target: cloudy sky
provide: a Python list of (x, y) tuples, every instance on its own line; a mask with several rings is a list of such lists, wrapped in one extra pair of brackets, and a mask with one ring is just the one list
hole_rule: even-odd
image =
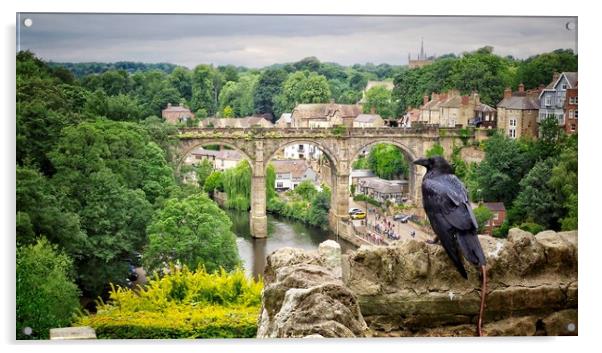
[[(487, 45), (494, 46), (494, 53), (522, 58), (560, 48), (577, 50), (577, 29), (567, 30), (567, 22), (577, 23), (574, 17), (388, 17), (366, 16), (285, 16), (215, 15), (136, 15), (114, 14), (41, 14), (21, 13), (18, 17), (17, 50), (29, 50), (47, 60), (62, 62), (100, 62), (135, 61), (151, 63), (166, 62), (193, 67), (199, 63), (227, 64), (261, 67), (275, 63), (293, 62), (313, 55), (322, 61), (335, 62), (345, 65), (370, 62), (374, 63), (407, 64), (409, 52), (415, 57), (419, 50), (422, 37), (427, 55), (467, 52)], [(32, 19), (32, 24), (29, 28), (23, 25), (25, 19)]]

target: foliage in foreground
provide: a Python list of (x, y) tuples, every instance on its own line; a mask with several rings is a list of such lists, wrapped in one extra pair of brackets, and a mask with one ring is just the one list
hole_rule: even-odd
[(218, 206), (203, 193), (197, 193), (181, 200), (175, 198), (167, 201), (163, 208), (157, 211), (147, 229), (149, 241), (144, 253), (144, 262), (147, 272), (162, 270), (167, 264), (175, 262), (194, 268), (203, 265), (210, 273), (222, 267), (232, 271), (240, 262), (236, 242), (236, 238), (230, 229), (232, 224), (229, 218)]
[(80, 317), (78, 324), (94, 327), (99, 338), (116, 339), (134, 338), (143, 339), (172, 338), (235, 338), (256, 337), (257, 319), (260, 310), (262, 282), (247, 278), (241, 268), (229, 273), (224, 270), (211, 274), (202, 269), (191, 271), (186, 268), (178, 269), (172, 267), (170, 273), (161, 278), (156, 277), (150, 281), (146, 287), (138, 291), (121, 288), (113, 288), (110, 295), (110, 302), (99, 305), (97, 314)]
[[(36, 244), (23, 246), (17, 249), (16, 259), (16, 326), (18, 339), (48, 339), (50, 328), (68, 326), (71, 322), (73, 315), (79, 308), (79, 299), (80, 292), (73, 280), (72, 275), (73, 265), (69, 257), (59, 252), (56, 245), (52, 245), (42, 237)], [(33, 333), (28, 336), (23, 333), (24, 327), (30, 327)]]

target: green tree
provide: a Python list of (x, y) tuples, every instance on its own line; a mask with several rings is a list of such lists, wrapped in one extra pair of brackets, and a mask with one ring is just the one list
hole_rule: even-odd
[(269, 200), (268, 201), (277, 196), (275, 188), (276, 174), (275, 167), (270, 163), (266, 169), (266, 200)]
[(211, 116), (215, 111), (213, 106), (214, 102), (214, 91), (213, 68), (207, 65), (197, 65), (193, 71), (192, 76), (192, 86), (191, 109), (193, 111), (197, 111), (200, 109), (204, 109)]
[(520, 189), (519, 181), (527, 174), (533, 165), (534, 161), (532, 154), (528, 150), (528, 146), (519, 141), (515, 141), (501, 134), (496, 133), (485, 142), (485, 158), (478, 166), (475, 171), (475, 179), (478, 186), (477, 188), (481, 190), (481, 196), (484, 201), (500, 201), (507, 205), (511, 205), (513, 201), (519, 193)]
[(227, 195), (226, 207), (245, 211), (249, 209), (251, 204), (250, 196), (251, 194), (251, 168), (248, 160), (244, 160), (239, 162), (236, 167), (225, 170), (222, 175), (223, 188)]
[(313, 73), (298, 71), (289, 75), (283, 86), (282, 93), (276, 97), (275, 101), (276, 105), (275, 111), (277, 115), (286, 112), (290, 112), (297, 104), (310, 103), (327, 103), (331, 96), (330, 89), (327, 79), (324, 76)]
[(538, 87), (541, 84), (546, 85), (552, 81), (554, 72), (574, 72), (578, 71), (578, 58), (572, 50), (568, 49), (559, 49), (552, 52), (536, 55), (527, 59), (518, 66), (516, 77), (514, 81), (515, 85), (520, 83), (524, 83), (527, 89)]
[(62, 201), (66, 211), (78, 214), (81, 228), (87, 236), (87, 246), (82, 250), (83, 256), (75, 261), (78, 271), (78, 281), (84, 290), (91, 295), (98, 295), (109, 282), (122, 283), (127, 275), (127, 264), (123, 262), (146, 243), (146, 226), (152, 216), (152, 205), (158, 208), (176, 187), (173, 172), (165, 160), (164, 153), (150, 138), (139, 124), (100, 120), (65, 128), (61, 139), (49, 156), (57, 171), (51, 181), (65, 196)]
[(202, 265), (209, 273), (220, 269), (232, 270), (240, 264), (235, 236), (230, 229), (232, 224), (227, 215), (212, 201), (204, 194), (196, 194), (182, 200), (172, 199), (167, 201), (164, 208), (156, 212), (151, 223), (148, 228), (149, 242), (143, 254), (145, 268), (151, 272), (163, 269), (171, 263), (178, 263), (195, 269)]
[(274, 109), (275, 99), (282, 91), (282, 84), (287, 78), (286, 70), (278, 69), (267, 69), (261, 73), (253, 91), (253, 97), (255, 112), (261, 114), (266, 113), (274, 115)]
[(76, 213), (65, 210), (61, 200), (64, 196), (42, 175), (35, 169), (17, 166), (16, 175), (16, 201), (17, 245), (32, 244), (37, 241), (37, 237), (41, 235), (46, 237), (53, 243), (58, 245), (73, 258), (80, 258), (87, 247), (87, 238), (80, 228), (80, 220)]
[(478, 230), (479, 234), (483, 233), (486, 222), (490, 220), (493, 216), (493, 214), (491, 210), (484, 205), (482, 204), (473, 210), (478, 226)]
[(172, 87), (173, 87), (179, 92), (180, 96), (189, 101), (191, 100), (192, 96), (192, 75), (191, 71), (184, 67), (179, 67), (175, 68), (169, 76), (169, 81)]
[(368, 166), (375, 174), (381, 178), (390, 180), (396, 178), (406, 177), (408, 173), (409, 169), (408, 165), (401, 151), (395, 146), (387, 144), (376, 144), (371, 150), (368, 156)]
[(443, 156), (444, 154), (444, 149), (441, 145), (437, 143), (432, 147), (426, 151), (426, 157), (428, 158), (436, 156)]
[(391, 92), (386, 87), (382, 86), (376, 86), (369, 89), (366, 93), (366, 101), (363, 107), (364, 113), (372, 113), (372, 109), (377, 114), (384, 118), (388, 118), (394, 115), (392, 103)]
[(312, 225), (321, 227), (323, 229), (328, 229), (328, 214), (330, 206), (330, 191), (326, 189), (322, 191), (317, 193), (312, 199), (310, 208), (307, 214), (307, 222)]
[(304, 200), (309, 201), (316, 195), (318, 191), (312, 182), (308, 180), (304, 180), (295, 187), (294, 190), (295, 193), (303, 198)]
[(214, 170), (213, 165), (208, 159), (203, 159), (200, 164), (195, 167), (196, 177), (199, 187), (203, 188), (207, 179), (211, 174)]
[(578, 225), (578, 158), (577, 137), (574, 135), (569, 137), (562, 151), (553, 167), (549, 181), (549, 185), (559, 197), (564, 210), (563, 214), (560, 220), (561, 230), (572, 230), (577, 229)]
[(513, 204), (512, 209), (509, 213), (510, 222), (514, 224), (518, 224), (524, 221), (532, 222), (536, 222), (548, 229), (559, 229), (558, 222), (563, 214), (562, 205), (559, 194), (551, 186), (549, 182), (554, 164), (553, 159), (548, 159), (536, 163), (526, 176), (520, 182), (520, 186), (521, 190)]
[(207, 178), (205, 181), (204, 185), (204, 189), (206, 193), (212, 194), (216, 189), (223, 192), (223, 177), (222, 172), (218, 171), (213, 171)]
[[(80, 293), (72, 278), (73, 269), (72, 262), (68, 256), (60, 253), (55, 245), (51, 245), (46, 239), (42, 238), (35, 243), (17, 248), (16, 259), (16, 332), (18, 339), (48, 339), (50, 328), (69, 326), (75, 313), (79, 308), (79, 297)], [(29, 327), (32, 331), (31, 335), (24, 334), (24, 329)]]

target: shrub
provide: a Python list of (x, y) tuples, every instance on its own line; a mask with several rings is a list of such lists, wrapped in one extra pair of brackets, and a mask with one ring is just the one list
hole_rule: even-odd
[[(70, 258), (58, 252), (56, 245), (52, 245), (43, 237), (36, 244), (24, 246), (17, 249), (16, 260), (16, 326), (18, 339), (48, 339), (50, 328), (69, 326), (75, 313), (79, 308), (79, 297), (80, 293), (71, 276), (73, 267)], [(28, 336), (23, 333), (24, 327), (30, 327), (33, 333)]]
[(194, 272), (186, 268), (178, 269), (172, 267), (170, 273), (161, 278), (156, 277), (150, 281), (146, 287), (137, 291), (121, 288), (113, 288), (110, 294), (110, 301), (99, 305), (97, 314), (79, 317), (78, 324), (94, 327), (99, 338), (118, 339), (132, 338), (145, 339), (170, 338), (234, 338), (255, 337), (257, 328), (257, 319), (260, 310), (262, 282), (247, 278), (241, 268), (229, 273), (223, 270), (214, 274), (210, 274), (201, 269)]
[(531, 233), (535, 235), (545, 230), (544, 226), (541, 225), (536, 223), (530, 222), (524, 222), (526, 223), (522, 223), (519, 227), (520, 229)]
[(362, 194), (358, 194), (353, 197), (354, 202), (355, 201), (364, 201), (369, 203), (375, 206), (380, 207), (381, 207), (381, 203), (369, 196)]

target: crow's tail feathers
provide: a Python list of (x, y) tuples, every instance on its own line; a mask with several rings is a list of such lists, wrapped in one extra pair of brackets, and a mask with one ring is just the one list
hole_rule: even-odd
[(473, 233), (460, 233), (457, 237), (458, 243), (461, 250), (465, 258), (472, 264), (480, 267), (486, 265), (486, 260), (482, 248), (477, 235)]

